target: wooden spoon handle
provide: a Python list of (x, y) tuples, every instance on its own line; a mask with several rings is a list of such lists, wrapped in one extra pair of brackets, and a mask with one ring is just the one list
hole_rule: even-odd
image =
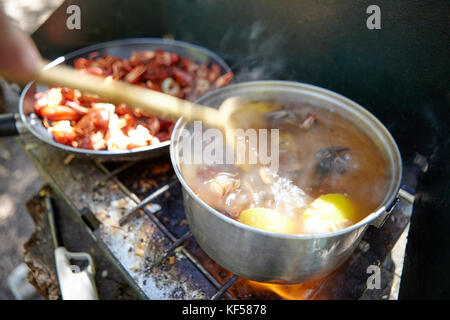
[(125, 103), (134, 109), (138, 109), (146, 113), (150, 113), (159, 116), (164, 119), (175, 120), (182, 116), (192, 120), (202, 120), (206, 125), (222, 128), (224, 127), (224, 121), (222, 121), (219, 111), (209, 107), (203, 106), (163, 93), (133, 85), (120, 81), (115, 81), (110, 78), (105, 78), (77, 70), (72, 67), (64, 65), (57, 65), (50, 68), (45, 68), (39, 74), (35, 81), (46, 84), (73, 88), (101, 96), (114, 103)]

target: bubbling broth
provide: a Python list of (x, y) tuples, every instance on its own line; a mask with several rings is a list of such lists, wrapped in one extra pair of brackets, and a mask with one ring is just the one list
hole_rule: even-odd
[(304, 234), (332, 232), (349, 226), (361, 220), (374, 211), (386, 196), (390, 177), (386, 162), (380, 150), (367, 134), (353, 123), (336, 112), (307, 104), (286, 103), (278, 104), (276, 109), (263, 115), (267, 127), (279, 129), (279, 168), (275, 173), (270, 167), (256, 164), (243, 166), (235, 164), (215, 164), (211, 165), (184, 163), (180, 164), (183, 176), (190, 188), (207, 204), (222, 213), (245, 224), (268, 231), (281, 233)]

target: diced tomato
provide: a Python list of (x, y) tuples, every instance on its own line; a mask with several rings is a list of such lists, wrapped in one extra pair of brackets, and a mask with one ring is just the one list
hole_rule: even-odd
[[(153, 144), (170, 139), (175, 123), (142, 113), (137, 109), (128, 108), (125, 104), (112, 105), (104, 98), (69, 88), (60, 88), (56, 87), (35, 95), (34, 107), (35, 111), (43, 120), (44, 126), (53, 134), (55, 141), (79, 148), (119, 150), (144, 146), (148, 144)], [(89, 54), (87, 58), (79, 58), (74, 61), (75, 68), (98, 76), (109, 77), (118, 81), (124, 81), (145, 88), (168, 93), (176, 97), (193, 101), (209, 90), (228, 84), (234, 75), (230, 73), (220, 76), (221, 70), (219, 65), (206, 62), (200, 65), (190, 58), (185, 58), (176, 53), (160, 50), (133, 52), (129, 58), (122, 58), (96, 52)]]
[(83, 69), (89, 67), (89, 66), (92, 62), (84, 58), (79, 58), (74, 61), (74, 67), (78, 69)]
[(58, 105), (54, 106), (46, 106), (41, 109), (40, 112), (41, 115), (51, 121), (74, 120), (79, 120), (81, 117), (81, 115), (71, 108), (66, 106)]
[(67, 145), (72, 145), (72, 143), (75, 139), (76, 135), (74, 132), (69, 132), (53, 131), (52, 133), (54, 138), (56, 142)]
[(127, 82), (132, 83), (134, 84), (138, 82), (140, 78), (146, 71), (146, 67), (143, 65), (138, 65), (127, 74), (124, 79)]
[(192, 79), (194, 78), (190, 74), (175, 67), (173, 70), (175, 80), (183, 87), (190, 86), (192, 83)]
[(97, 75), (100, 76), (106, 75), (105, 74), (102, 68), (97, 67), (93, 67), (91, 68), (86, 68), (85, 71), (91, 74)]

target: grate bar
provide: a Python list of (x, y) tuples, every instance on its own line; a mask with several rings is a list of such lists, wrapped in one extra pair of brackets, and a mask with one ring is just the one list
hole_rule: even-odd
[[(220, 290), (223, 286), (215, 279), (209, 271), (205, 269), (201, 263), (193, 256), (189, 253), (185, 247), (181, 247), (180, 250), (195, 266), (210, 282), (211, 284)], [(176, 242), (178, 240), (176, 236), (169, 231), (154, 214), (147, 209), (148, 208), (143, 207), (142, 209), (144, 212), (172, 242)], [(117, 184), (122, 192), (128, 196), (137, 204), (141, 202), (139, 198), (132, 192), (121, 182), (117, 180)], [(97, 167), (105, 173), (108, 174), (109, 170), (102, 164), (100, 162), (94, 161)], [(232, 300), (237, 300), (229, 292), (225, 291), (221, 294), (223, 294), (228, 298)]]
[(96, 181), (95, 183), (90, 189), (91, 192), (97, 190), (98, 188), (103, 186), (107, 180), (111, 179), (112, 177), (116, 176), (123, 171), (127, 169), (136, 163), (138, 162), (136, 161), (131, 161), (119, 167), (112, 171), (111, 171), (102, 178)]
[[(185, 247), (181, 247), (180, 250), (201, 272), (216, 288), (220, 288), (221, 284), (208, 272), (198, 260), (189, 253)], [(143, 207), (143, 210), (156, 225), (160, 228), (162, 232), (174, 242), (178, 239), (162, 224), (158, 218), (147, 209)], [(230, 293), (226, 292), (227, 297), (231, 299), (236, 300)], [(126, 190), (128, 189), (124, 186), (123, 186)]]
[(138, 205), (126, 212), (124, 216), (119, 220), (119, 225), (122, 226), (126, 223), (132, 218), (133, 218), (136, 212), (144, 207), (167, 191), (179, 181), (177, 180), (173, 180), (173, 181), (167, 184), (155, 191), (147, 197), (141, 201)]
[(170, 254), (172, 252), (178, 247), (185, 241), (192, 236), (192, 232), (189, 231), (181, 237), (174, 241), (170, 247), (165, 249), (164, 252), (164, 254), (160, 256), (154, 264), (154, 267), (156, 267), (160, 265)]
[(171, 247), (168, 248), (163, 252), (167, 254), (169, 253), (179, 246), (190, 237), (192, 236), (192, 232), (190, 231), (189, 231), (180, 238), (174, 242), (171, 246)]
[(234, 274), (216, 293), (211, 297), (211, 300), (218, 300), (236, 281), (239, 277), (239, 276)]

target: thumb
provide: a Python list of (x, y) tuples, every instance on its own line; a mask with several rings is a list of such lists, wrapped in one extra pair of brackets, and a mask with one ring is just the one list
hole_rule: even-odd
[(41, 57), (36, 46), (30, 37), (12, 23), (7, 15), (0, 9), (0, 75), (10, 81), (24, 83), (28, 82), (34, 79), (39, 72), (41, 67)]

